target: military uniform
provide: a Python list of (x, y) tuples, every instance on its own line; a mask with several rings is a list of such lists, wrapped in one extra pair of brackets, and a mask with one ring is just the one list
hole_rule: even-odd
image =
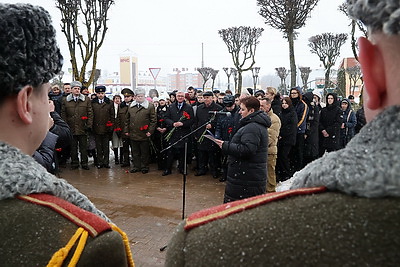
[(88, 142), (87, 140), (88, 136), (88, 131), (92, 131), (93, 121), (93, 115), (91, 102), (88, 97), (81, 94), (75, 100), (72, 94), (69, 94), (64, 100), (62, 107), (61, 115), (63, 119), (67, 123), (71, 130), (73, 137), (71, 144), (71, 165), (73, 168), (77, 168), (79, 163), (78, 152), (78, 144), (79, 146), (79, 151), (81, 155), (81, 166), (84, 168), (88, 168), (88, 156), (87, 152)]
[(399, 198), (366, 199), (333, 192), (322, 193), (325, 187), (293, 190), (268, 194), (230, 203), (196, 213), (191, 216), (179, 225), (167, 248), (166, 266), (341, 266), (397, 266), (400, 259), (399, 247), (400, 241), (400, 202)]
[[(92, 100), (93, 118), (93, 131), (95, 139), (97, 154), (98, 164), (97, 168), (103, 168), (101, 167), (109, 168), (109, 143), (114, 127), (114, 109), (112, 101), (109, 98), (105, 97), (101, 100), (97, 97)], [(107, 89), (103, 86), (96, 86), (96, 93), (102, 92), (104, 93)]]
[(133, 168), (131, 172), (143, 171), (141, 172), (146, 174), (149, 170), (150, 150), (149, 136), (148, 138), (146, 134), (148, 132), (152, 134), (154, 133), (157, 121), (155, 109), (153, 104), (146, 100), (142, 104), (135, 101), (132, 102), (128, 109), (126, 116), (125, 124), (125, 128), (124, 132), (129, 134), (131, 145), (133, 161)]

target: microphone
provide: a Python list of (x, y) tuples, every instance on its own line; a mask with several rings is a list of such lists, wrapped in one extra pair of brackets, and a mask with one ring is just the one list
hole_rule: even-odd
[(232, 116), (231, 115), (231, 112), (217, 111), (210, 111), (207, 113), (217, 115), (224, 115), (228, 117)]

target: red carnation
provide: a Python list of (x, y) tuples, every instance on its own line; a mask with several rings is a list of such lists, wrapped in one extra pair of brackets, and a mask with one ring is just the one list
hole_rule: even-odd
[(86, 116), (82, 116), (81, 119), (84, 120), (88, 120), (88, 117)]
[(113, 123), (111, 121), (107, 121), (106, 126), (109, 127), (113, 126)]
[(190, 118), (189, 112), (188, 114), (186, 111), (183, 111), (183, 115), (188, 121)]

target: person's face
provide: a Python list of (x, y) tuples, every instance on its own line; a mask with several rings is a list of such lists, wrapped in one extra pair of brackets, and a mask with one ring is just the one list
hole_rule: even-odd
[(235, 107), (235, 105), (231, 105), (233, 106), (227, 106), (225, 107), (227, 111), (232, 111)]
[(189, 97), (191, 98), (195, 98), (195, 91), (193, 90), (188, 90)]
[(346, 102), (342, 102), (341, 105), (341, 107), (343, 111), (347, 110), (348, 106), (348, 103)]
[(349, 99), (350, 103), (353, 103), (351, 104), (355, 103), (355, 100), (354, 99)]
[(287, 100), (282, 100), (282, 107), (283, 109), (287, 109), (289, 106), (286, 101)]
[(63, 89), (65, 93), (71, 93), (71, 86), (69, 85), (64, 85)]
[(181, 103), (184, 102), (185, 98), (185, 94), (182, 92), (180, 92), (176, 94), (176, 100), (179, 102), (177, 103)]
[(221, 104), (223, 103), (224, 96), (218, 96), (218, 103), (222, 103)]
[(235, 103), (238, 107), (240, 104), (240, 98), (236, 97), (238, 98), (235, 98)]
[(204, 98), (202, 95), (197, 97), (197, 101), (200, 103), (203, 103), (204, 102)]
[(298, 98), (299, 96), (298, 91), (296, 90), (291, 90), (290, 95), (291, 98)]
[(127, 103), (131, 102), (133, 98), (133, 96), (131, 95), (127, 96), (124, 96), (124, 101)]
[(319, 104), (319, 100), (318, 96), (314, 95), (313, 98), (314, 103)]
[(86, 87), (85, 89), (82, 89), (81, 92), (83, 94), (87, 96), (88, 96), (90, 92), (89, 91)]
[(213, 97), (211, 96), (204, 96), (204, 104), (208, 106), (209, 105), (212, 103), (213, 99)]
[(270, 99), (271, 100), (273, 100), (275, 95), (273, 94), (275, 93), (267, 92), (266, 95), (266, 97)]
[(329, 105), (333, 104), (334, 102), (334, 97), (331, 95), (330, 94), (327, 98), (327, 101)]
[(155, 91), (151, 91), (150, 95), (148, 95), (152, 98), (157, 97), (157, 92)]
[(268, 101), (264, 100), (260, 100), (260, 109), (265, 112), (268, 113), (270, 109), (271, 105), (266, 102)]
[(170, 95), (170, 101), (171, 103), (175, 101), (176, 99), (174, 95)]
[(239, 113), (241, 114), (242, 118), (244, 118), (253, 113), (254, 111), (255, 110), (251, 108), (249, 111), (246, 106), (242, 103), (240, 105), (240, 109)]
[(165, 106), (166, 105), (166, 101), (162, 99), (159, 101), (159, 105), (161, 106)]
[(76, 86), (72, 88), (71, 91), (72, 95), (77, 96), (81, 95), (80, 94), (80, 92), (81, 88), (77, 86)]
[(119, 104), (121, 103), (121, 98), (119, 97), (115, 97), (114, 99), (114, 103)]
[(52, 93), (55, 95), (59, 95), (61, 91), (60, 90), (58, 87), (53, 87), (52, 89)]
[(145, 95), (143, 94), (140, 94), (136, 95), (136, 102), (140, 104), (144, 102), (145, 98)]
[(98, 99), (102, 100), (103, 98), (104, 100), (105, 94), (104, 92), (98, 92), (100, 93), (96, 93)]

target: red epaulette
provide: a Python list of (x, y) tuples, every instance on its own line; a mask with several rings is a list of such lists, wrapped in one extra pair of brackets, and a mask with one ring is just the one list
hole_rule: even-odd
[(230, 215), (237, 213), (263, 205), (267, 203), (286, 198), (293, 196), (310, 194), (319, 193), (326, 191), (326, 187), (322, 186), (322, 187), (307, 188), (303, 188), (291, 190), (280, 192), (270, 193), (228, 203), (217, 206), (194, 213), (186, 219), (186, 223), (184, 227), (185, 230), (189, 230), (196, 227), (218, 219), (224, 218)]
[(50, 208), (66, 218), (72, 222), (88, 231), (89, 234), (93, 237), (95, 237), (104, 231), (111, 230), (111, 225), (103, 219), (97, 215), (88, 211), (82, 209), (69, 202), (55, 196), (47, 194), (39, 193), (41, 194), (34, 194), (19, 196), (16, 198), (32, 203)]

